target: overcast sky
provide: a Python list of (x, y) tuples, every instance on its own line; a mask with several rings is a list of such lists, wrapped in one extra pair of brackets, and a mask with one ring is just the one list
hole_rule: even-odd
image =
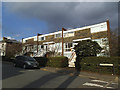
[(84, 27), (83, 26), (95, 24), (106, 21), (108, 18), (110, 22), (110, 27), (112, 30), (118, 27), (118, 3), (116, 2), (111, 2), (113, 3), (107, 2), (74, 2), (76, 3), (70, 2), (66, 2), (68, 3), (62, 2), (49, 2), (51, 3), (45, 2), (46, 3), (40, 2), (8, 2), (4, 2), (2, 5), (3, 9), (2, 10), (3, 19), (2, 17), (3, 31), (3, 36), (8, 36), (17, 39), (17, 40), (23, 38), (36, 35), (38, 33), (39, 33), (43, 34), (53, 32), (59, 30), (63, 27), (67, 29), (72, 28)]

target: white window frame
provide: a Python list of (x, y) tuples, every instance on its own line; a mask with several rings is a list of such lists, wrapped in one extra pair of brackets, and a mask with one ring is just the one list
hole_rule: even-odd
[[(46, 39), (45, 36), (44, 36), (40, 37), (39, 36), (38, 41), (44, 41)], [(42, 38), (43, 37), (44, 37), (44, 40), (42, 40)]]
[[(41, 41), (46, 40), (44, 39), (46, 38), (44, 36), (42, 37), (41, 37)], [(44, 38), (43, 40), (42, 39), (43, 38)]]
[[(71, 51), (66, 51), (66, 49), (70, 49), (73, 48), (73, 42), (70, 42), (66, 43), (65, 44), (65, 49), (64, 47), (65, 52), (69, 52)], [(71, 43), (72, 43), (72, 47), (68, 47), (68, 44)], [(66, 46), (67, 44), (67, 48)]]

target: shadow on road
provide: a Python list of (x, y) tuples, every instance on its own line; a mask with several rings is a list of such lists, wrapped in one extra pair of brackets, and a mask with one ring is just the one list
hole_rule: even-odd
[[(59, 73), (64, 71), (63, 70), (61, 70), (55, 73), (49, 74), (48, 74), (44, 76), (29, 84), (23, 87), (24, 88), (39, 88), (43, 85), (45, 84), (49, 81), (51, 81), (55, 78), (65, 75), (68, 75), (72, 72), (63, 73), (65, 74)], [(60, 85), (55, 89), (60, 88), (68, 88), (66, 87), (70, 85), (69, 84), (80, 74), (78, 72), (76, 73), (72, 76), (71, 76)], [(59, 82), (59, 81), (58, 80), (58, 82)], [(21, 90), (22, 90), (22, 89), (21, 88)]]
[[(71, 74), (73, 72), (62, 70), (60, 70), (55, 73), (48, 74), (30, 83), (22, 88), (20, 89), (27, 88), (40, 88), (41, 86), (45, 84), (49, 81), (51, 81), (56, 78), (62, 76)], [(16, 68), (12, 66), (12, 63), (8, 62), (3, 62), (2, 65), (2, 79), (4, 79), (16, 76), (17, 75), (24, 74), (24, 72), (19, 72), (24, 69), (19, 68)], [(76, 79), (80, 72), (75, 71), (77, 72), (73, 73), (75, 74), (71, 76), (67, 76), (69, 77), (61, 83), (57, 88), (56, 86), (56, 90), (58, 88), (66, 88)]]
[[(79, 72), (75, 72), (73, 76), (70, 77), (66, 80), (60, 85), (58, 85), (60, 86), (56, 88), (66, 88), (77, 78), (77, 76), (81, 73)], [(57, 90), (58, 89), (56, 89), (56, 90)]]
[(21, 68), (16, 68), (18, 67), (15, 68), (11, 62), (8, 62), (2, 61), (2, 80), (6, 79), (7, 78), (13, 77), (17, 75), (23, 74), (23, 72), (19, 72), (23, 69)]

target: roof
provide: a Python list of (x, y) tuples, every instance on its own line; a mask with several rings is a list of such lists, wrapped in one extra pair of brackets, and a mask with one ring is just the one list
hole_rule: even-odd
[(5, 43), (5, 42), (8, 43), (22, 43), (14, 39), (7, 39), (5, 40), (0, 41), (0, 42)]

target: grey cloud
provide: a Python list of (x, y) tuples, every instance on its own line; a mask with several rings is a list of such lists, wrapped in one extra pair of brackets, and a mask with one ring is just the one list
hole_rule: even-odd
[[(59, 30), (63, 27), (68, 28), (80, 27), (86, 25), (98, 23), (107, 20), (105, 19), (109, 19), (112, 28), (117, 28), (117, 22), (118, 18), (116, 17), (118, 13), (118, 10), (117, 3), (113, 3), (95, 2), (97, 3), (89, 2), (90, 3), (86, 2), (68, 3), (45, 3), (39, 2), (37, 3), (33, 2), (35, 3), (26, 2), (28, 3), (23, 2), (25, 3), (18, 2), (20, 3), (7, 3), (7, 6), (6, 6), (8, 10), (18, 14), (22, 16), (24, 18), (36, 18), (40, 20), (42, 20), (46, 22), (48, 26), (48, 32), (50, 32), (54, 31)], [(46, 32), (45, 30), (44, 33)]]

